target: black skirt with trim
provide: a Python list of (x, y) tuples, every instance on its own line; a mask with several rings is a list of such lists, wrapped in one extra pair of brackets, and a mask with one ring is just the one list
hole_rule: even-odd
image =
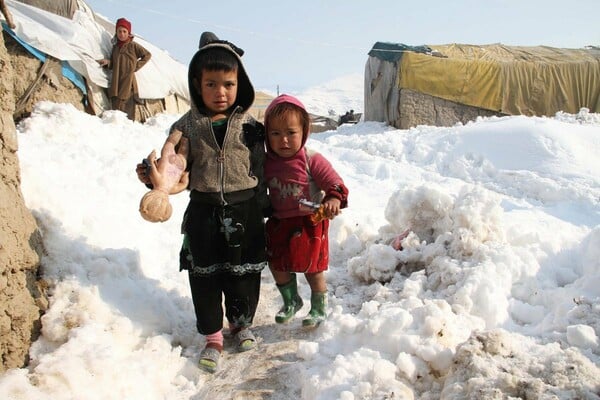
[(266, 265), (266, 251), (264, 218), (255, 196), (238, 203), (221, 206), (191, 199), (185, 212), (182, 227), (184, 238), (182, 248), (180, 252), (180, 270), (189, 270), (192, 275), (205, 276), (222, 273), (229, 273), (237, 275), (260, 272)]

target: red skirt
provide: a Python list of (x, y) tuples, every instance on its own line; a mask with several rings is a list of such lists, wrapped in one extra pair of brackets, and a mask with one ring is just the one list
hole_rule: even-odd
[(311, 220), (310, 215), (283, 219), (271, 218), (266, 222), (267, 245), (267, 258), (272, 269), (279, 271), (306, 273), (315, 273), (324, 271), (328, 269), (328, 234), (329, 220), (325, 219), (315, 224)]

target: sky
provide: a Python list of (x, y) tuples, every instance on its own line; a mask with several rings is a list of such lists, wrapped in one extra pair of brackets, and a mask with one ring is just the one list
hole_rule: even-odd
[[(82, 113), (70, 105), (40, 101), (31, 116), (17, 126), (22, 192), (40, 227), (46, 252), (42, 260), (44, 279), (49, 283), (50, 307), (42, 318), (42, 335), (30, 349), (31, 365), (0, 374), (0, 398), (14, 400), (127, 400), (242, 399), (305, 400), (517, 398), (554, 399), (600, 399), (600, 143), (600, 115), (581, 110), (577, 115), (558, 113), (553, 117), (492, 117), (450, 127), (421, 126), (401, 131), (377, 122), (363, 122), (312, 135), (306, 145), (329, 159), (349, 188), (349, 207), (332, 221), (329, 234), (330, 264), (326, 274), (329, 295), (328, 318), (317, 330), (302, 330), (301, 319), (308, 313), (310, 290), (303, 276), (297, 281), (306, 305), (288, 325), (273, 323), (282, 302), (269, 271), (264, 271), (258, 311), (252, 328), (258, 339), (258, 350), (238, 354), (228, 334), (218, 372), (211, 376), (196, 367), (205, 340), (195, 331), (195, 320), (186, 274), (178, 271), (178, 254), (182, 240), (180, 225), (188, 199), (186, 192), (170, 197), (175, 212), (166, 223), (148, 223), (138, 214), (139, 201), (148, 190), (136, 180), (135, 165), (153, 149), (159, 150), (176, 115), (160, 114), (142, 124), (128, 120), (122, 112), (108, 110), (98, 117)], [(314, 88), (297, 96), (316, 112), (320, 106), (312, 98), (331, 99), (323, 105), (340, 102), (343, 87), (353, 94), (361, 79), (337, 79), (338, 93)], [(399, 248), (393, 245), (404, 231), (409, 232)]]
[(157, 1), (137, 0), (85, 0), (95, 11), (113, 22), (120, 17), (126, 17), (132, 22), (133, 32), (168, 52), (186, 66), (197, 48), (200, 35), (203, 31), (212, 31), (221, 38), (229, 40), (245, 50), (244, 64), (256, 88), (273, 92), (287, 93), (302, 90), (349, 74), (362, 73), (370, 50), (377, 41), (400, 43), (411, 45), (438, 45), (451, 43), (480, 44), (500, 43), (523, 46), (545, 45), (555, 47), (578, 48), (590, 45), (600, 45), (600, 32), (597, 28), (597, 17), (600, 13), (600, 3), (596, 0), (579, 0), (569, 3), (568, 7), (561, 0), (493, 0), (487, 1), (465, 0), (447, 1), (443, 0), (413, 1), (382, 0), (365, 7), (366, 2), (357, 0), (335, 1), (308, 0), (301, 2), (271, 0), (255, 2), (234, 0), (225, 2), (186, 0)]

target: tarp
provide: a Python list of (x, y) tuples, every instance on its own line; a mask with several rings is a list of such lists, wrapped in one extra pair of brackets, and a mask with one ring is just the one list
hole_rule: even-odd
[(32, 6), (43, 9), (52, 13), (62, 16), (66, 18), (71, 19), (76, 11), (79, 10), (80, 6), (78, 0), (54, 0), (50, 1), (46, 0), (18, 0), (19, 2), (31, 5)]
[[(100, 67), (96, 60), (109, 57), (112, 49), (111, 39), (114, 35), (114, 28), (110, 32), (94, 19), (99, 17), (85, 8), (81, 8), (74, 12), (71, 19), (13, 0), (4, 0), (12, 14), (16, 27), (14, 31), (18, 37), (32, 47), (42, 52), (66, 63), (84, 77), (99, 87), (108, 88), (110, 72)], [(152, 53), (152, 58), (140, 71), (136, 72), (140, 98), (147, 99), (162, 99), (170, 95), (175, 94), (189, 102), (189, 94), (187, 78), (187, 67), (174, 59), (167, 53), (137, 35), (135, 40)]]
[[(85, 95), (87, 95), (87, 90), (85, 82), (82, 76), (77, 72), (66, 62), (62, 61), (61, 64), (61, 74), (71, 81), (74, 85), (78, 87), (81, 92)], [(3, 30), (11, 36), (16, 41), (22, 46), (31, 54), (42, 62), (46, 61), (47, 57), (46, 55), (28, 44), (19, 38), (5, 22), (2, 22), (2, 26)]]
[(404, 52), (409, 51), (418, 52), (420, 53), (431, 54), (432, 50), (427, 46), (410, 46), (405, 44), (399, 43), (376, 42), (368, 54), (369, 56), (376, 57), (382, 60), (390, 62), (396, 62), (401, 59)]
[[(559, 111), (577, 113), (583, 106), (594, 112), (600, 112), (600, 49), (563, 49), (544, 46), (528, 47), (507, 46), (500, 44), (478, 46), (459, 44), (418, 46), (418, 52), (408, 46), (389, 52), (396, 58), (397, 76), (396, 84), (399, 89), (407, 88), (429, 95), (459, 103), (509, 115), (553, 115)], [(387, 61), (375, 53), (371, 56)], [(379, 52), (385, 54), (385, 49), (378, 48)]]

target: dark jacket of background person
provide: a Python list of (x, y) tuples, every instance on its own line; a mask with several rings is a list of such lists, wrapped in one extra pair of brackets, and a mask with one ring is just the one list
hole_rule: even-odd
[(151, 58), (151, 53), (142, 46), (134, 41), (133, 37), (129, 42), (124, 44), (120, 47), (114, 44), (108, 68), (112, 70), (112, 78), (110, 86), (108, 89), (108, 94), (109, 98), (116, 97), (122, 100), (129, 99), (132, 95), (137, 100), (139, 96), (137, 82), (135, 76), (135, 72), (142, 68)]

